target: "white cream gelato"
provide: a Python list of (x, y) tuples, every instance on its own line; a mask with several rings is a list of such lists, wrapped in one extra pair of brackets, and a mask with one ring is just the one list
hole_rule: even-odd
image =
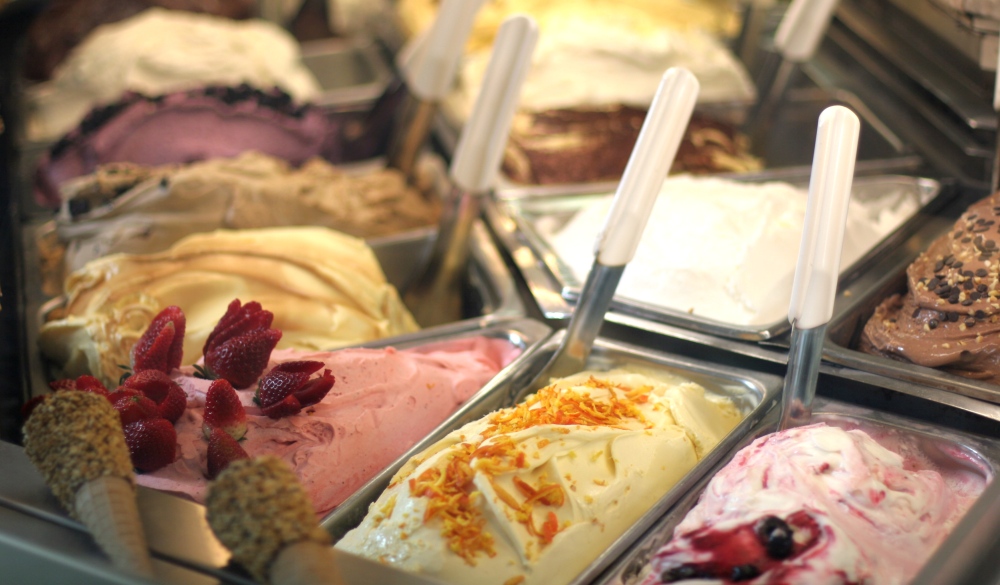
[(299, 46), (292, 36), (273, 23), (261, 20), (236, 21), (210, 15), (152, 8), (126, 20), (101, 26), (88, 36), (57, 69), (51, 81), (32, 88), (27, 97), (30, 114), (28, 133), (29, 139), (40, 140), (58, 137), (76, 126), (93, 106), (114, 101), (126, 90), (155, 95), (211, 84), (236, 85), (244, 83), (264, 89), (277, 86), (299, 101), (309, 100), (320, 92), (318, 82), (302, 63)]
[(338, 548), (451, 583), (479, 585), (488, 574), (489, 582), (558, 585), (570, 581), (688, 472), (710, 450), (739, 422), (741, 415), (728, 399), (709, 396), (700, 385), (677, 379), (666, 380), (622, 370), (604, 373), (584, 372), (555, 382), (518, 406), (499, 411), (459, 429), (408, 462), (394, 478), (390, 486), (371, 507), (363, 523), (337, 543)]
[[(781, 321), (787, 314), (805, 212), (807, 192), (785, 183), (745, 183), (717, 178), (678, 176), (666, 179), (634, 258), (626, 269), (616, 292), (619, 296), (735, 325), (768, 325)], [(873, 202), (853, 200), (849, 210), (841, 264), (846, 269), (918, 210), (917, 199), (889, 193)], [(612, 201), (612, 194), (595, 200), (562, 227), (540, 221), (538, 228), (581, 283), (593, 263), (593, 245)]]

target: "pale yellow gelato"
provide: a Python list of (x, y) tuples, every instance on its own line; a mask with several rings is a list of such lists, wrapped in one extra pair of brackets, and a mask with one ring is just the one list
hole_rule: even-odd
[(170, 305), (182, 307), (187, 319), (183, 364), (192, 364), (200, 358), (204, 342), (232, 300), (257, 301), (274, 315), (273, 327), (284, 331), (278, 347), (311, 350), (323, 350), (415, 331), (418, 327), (393, 286), (388, 284), (373, 252), (362, 240), (324, 228), (298, 227), (213, 232), (188, 236), (164, 252), (147, 255), (114, 254), (91, 262), (68, 277), (65, 284), (66, 304), (40, 329), (39, 346), (44, 355), (62, 368), (62, 378), (91, 373), (108, 382), (116, 381), (121, 371), (117, 365), (129, 363), (130, 350), (160, 309)]
[(617, 370), (605, 373), (585, 372), (554, 382), (518, 406), (501, 410), (455, 431), (406, 464), (375, 503), (362, 523), (337, 544), (338, 548), (451, 583), (479, 584), (487, 574), (491, 583), (552, 584), (568, 583), (653, 505), (738, 423), (742, 415), (730, 400), (707, 394), (703, 387), (691, 382)]

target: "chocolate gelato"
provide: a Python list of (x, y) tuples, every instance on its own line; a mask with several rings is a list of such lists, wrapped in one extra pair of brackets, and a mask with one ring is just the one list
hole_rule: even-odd
[(997, 281), (1000, 267), (1000, 192), (975, 203), (963, 214), (949, 232), (938, 239), (907, 268), (907, 293), (893, 295), (880, 304), (862, 332), (859, 348), (864, 352), (935, 368), (969, 378), (993, 381), (1000, 373), (1000, 286)]
[[(536, 113), (522, 111), (516, 114), (503, 162), (504, 173), (514, 182), (525, 184), (551, 184), (614, 181), (621, 177), (646, 115), (646, 109), (618, 105), (601, 108), (548, 110)], [(701, 174), (754, 171), (762, 168), (762, 162), (750, 154), (748, 139), (733, 126), (695, 112), (692, 118), (670, 172)]]

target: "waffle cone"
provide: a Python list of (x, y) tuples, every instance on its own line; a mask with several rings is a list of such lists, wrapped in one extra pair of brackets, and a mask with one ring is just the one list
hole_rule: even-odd
[(282, 549), (273, 562), (270, 569), (270, 581), (275, 584), (288, 585), (343, 585), (344, 581), (336, 567), (332, 549), (327, 545), (308, 540), (294, 543)]
[(76, 517), (87, 527), (95, 540), (117, 568), (148, 577), (153, 577), (152, 565), (133, 486), (124, 478), (112, 476), (103, 476), (83, 484), (76, 493), (74, 509)]

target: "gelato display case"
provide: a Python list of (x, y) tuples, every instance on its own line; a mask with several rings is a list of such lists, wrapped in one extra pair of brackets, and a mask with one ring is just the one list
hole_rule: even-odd
[[(137, 499), (153, 561), (153, 581), (121, 572), (55, 497), (22, 448), (21, 408), (69, 374), (71, 361), (42, 355), (39, 341), (81, 352), (107, 331), (73, 321), (92, 281), (143, 273), (113, 253), (161, 255), (194, 234), (181, 255), (214, 247), (212, 230), (338, 230), (353, 236), (336, 253), (323, 234), (290, 237), (274, 252), (248, 236), (239, 250), (274, 262), (241, 278), (268, 283), (236, 286), (244, 303), (258, 290), (285, 289), (289, 340), (325, 323), (302, 309), (343, 292), (352, 311), (403, 324), (398, 330), (327, 347), (277, 348), (270, 361), (345, 359), (332, 392), (294, 424), (252, 412), (254, 436), (240, 443), (252, 457), (269, 448), (294, 464), (332, 548), (345, 583), (637, 584), (698, 578), (752, 579), (779, 563), (752, 553), (761, 537), (756, 511), (708, 534), (725, 549), (728, 535), (746, 536), (752, 545), (714, 565), (683, 555), (701, 528), (683, 518), (716, 495), (758, 501), (774, 497), (750, 480), (719, 485), (754, 444), (775, 432), (790, 342), (787, 304), (820, 113), (833, 104), (848, 107), (862, 120), (851, 208), (833, 317), (825, 334), (813, 420), (833, 430), (821, 439), (791, 439), (797, 452), (824, 451), (797, 466), (820, 477), (847, 458), (876, 459), (887, 490), (862, 472), (846, 475), (843, 501), (865, 500), (862, 515), (906, 487), (940, 476), (947, 489), (911, 492), (930, 501), (929, 520), (895, 512), (882, 524), (906, 523), (924, 551), (901, 544), (883, 555), (935, 560), (907, 565), (904, 583), (1000, 583), (985, 542), (1000, 534), (1000, 516), (986, 509), (1000, 464), (1000, 389), (989, 366), (996, 354), (1000, 200), (974, 217), (966, 209), (991, 193), (997, 158), (997, 115), (992, 106), (1000, 16), (998, 2), (963, 0), (842, 0), (815, 56), (797, 65), (779, 102), (762, 103), (777, 54), (772, 39), (785, 4), (713, 0), (540, 1), (484, 3), (459, 67), (460, 87), (440, 104), (419, 172), (407, 177), (418, 201), (372, 183), (326, 193), (342, 171), (358, 179), (373, 178), (404, 97), (396, 51), (435, 15), (439, 0), (404, 0), (338, 7), (338, 15), (373, 27), (354, 36), (295, 41), (285, 77), (306, 73), (316, 84), (304, 109), (268, 89), (184, 88), (182, 98), (109, 96), (103, 109), (61, 147), (98, 162), (91, 143), (123, 111), (141, 115), (200, 100), (278, 113), (304, 127), (336, 126), (341, 140), (335, 171), (291, 158), (216, 166), (186, 155), (171, 168), (107, 167), (48, 191), (65, 205), (44, 207), (34, 195), (38, 164), (50, 158), (56, 137), (38, 138), (32, 116), (65, 103), (64, 81), (28, 79), (23, 71), (27, 28), (46, 2), (0, 1), (0, 365), (0, 565), (13, 582), (254, 584), (212, 533), (206, 518), (208, 442), (202, 440), (208, 383), (187, 363), (172, 372), (186, 394), (188, 415), (174, 425), (179, 447), (173, 463), (138, 475)], [(445, 171), (504, 9), (522, 5), (538, 12), (541, 32), (534, 66), (497, 181), (471, 228), (458, 320), (420, 330), (403, 294), (420, 280), (437, 237), (436, 215), (453, 190)], [(698, 68), (704, 94), (679, 157), (692, 166), (667, 178), (646, 232), (666, 243), (639, 252), (625, 273), (583, 373), (542, 384), (535, 380), (563, 341), (593, 257), (593, 244), (617, 181), (606, 169), (624, 165), (646, 113), (645, 83), (678, 62)], [(208, 333), (204, 318), (221, 288), (210, 270), (137, 283), (117, 318), (163, 291), (189, 290), (188, 337)], [(459, 398), (439, 379), (397, 382), (402, 404), (377, 379), (396, 379), (411, 365), (469, 370), (473, 388)], [(800, 531), (786, 557), (818, 545), (824, 563), (839, 554), (823, 548), (801, 515), (767, 510), (769, 529)], [(887, 329), (906, 327), (922, 348), (870, 353), (872, 316)], [(233, 69), (265, 55), (196, 60), (165, 50), (160, 64)], [(597, 98), (566, 81), (582, 70), (608, 91)], [(935, 369), (915, 362), (951, 343), (955, 360)], [(298, 442), (319, 424), (339, 425), (320, 446)], [(118, 132), (149, 144), (177, 137), (147, 130)], [(710, 34), (672, 29), (682, 17), (710, 28)], [(309, 204), (293, 209), (281, 197), (309, 192)], [(562, 173), (593, 172), (600, 180), (561, 181)], [(236, 395), (250, 409), (260, 379)], [(906, 294), (912, 287), (929, 298), (914, 311)], [(970, 253), (932, 248), (941, 236)], [(883, 537), (858, 531), (875, 555)], [(99, 368), (131, 359), (109, 351)], [(324, 212), (342, 222), (312, 229)], [(426, 218), (395, 230), (399, 215)], [(373, 212), (388, 200), (404, 211)], [(860, 429), (871, 439), (847, 445)], [(421, 399), (448, 405), (441, 414)]]

